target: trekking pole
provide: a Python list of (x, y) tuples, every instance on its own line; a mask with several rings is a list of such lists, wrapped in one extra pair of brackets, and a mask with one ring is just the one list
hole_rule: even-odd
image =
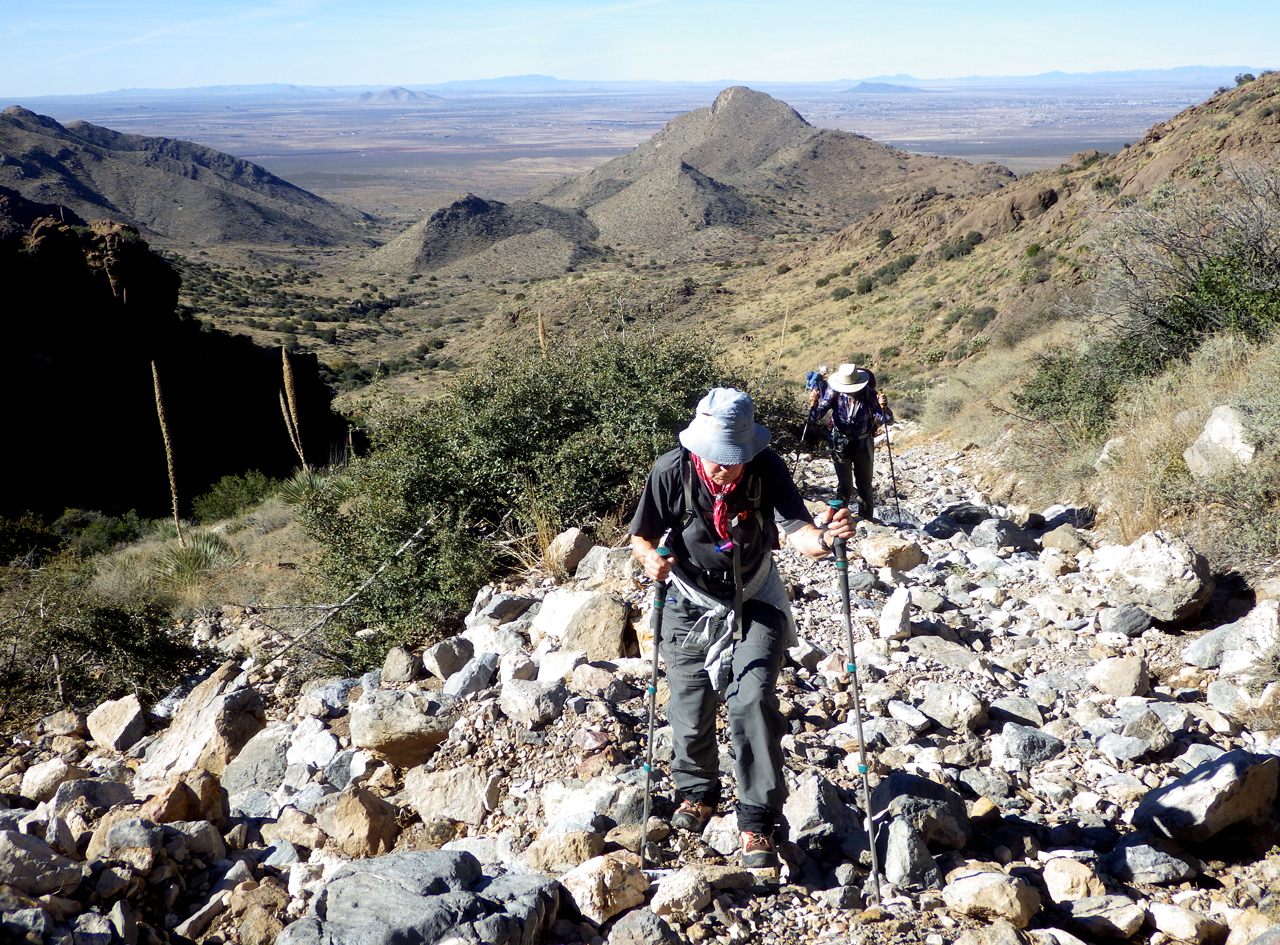
[[(834, 537), (831, 544), (836, 561), (839, 588), (841, 594), (843, 618), (847, 644), (847, 660), (846, 669), (852, 679), (854, 708), (859, 754), (858, 771), (861, 777), (863, 806), (866, 814), (866, 829), (871, 855), (874, 904), (879, 905), (881, 900), (878, 855), (868, 781), (868, 771), (860, 707), (861, 702), (854, 651), (854, 641), (851, 620), (850, 596), (846, 539)], [(834, 508), (840, 508), (845, 503), (837, 498), (828, 503)]]
[[(660, 635), (668, 585), (668, 581), (655, 581), (655, 587), (651, 623), (653, 640), (651, 680), (647, 690), (648, 696), (648, 720), (645, 761), (643, 767), (645, 774), (645, 788), (643, 804), (642, 827), (639, 844), (640, 871), (644, 871), (646, 863), (646, 850), (648, 834), (648, 825), (651, 807), (654, 733), (655, 724)], [(661, 557), (666, 558), (672, 553), (666, 544), (670, 534), (669, 530), (663, 537), (656, 551)]]
[(893, 424), (886, 424), (885, 429), (885, 435), (886, 451), (888, 456), (891, 474), (891, 482), (895, 498), (895, 504), (898, 522), (902, 523), (902, 517), (899, 492), (896, 483), (896, 477), (890, 440), (890, 428)]

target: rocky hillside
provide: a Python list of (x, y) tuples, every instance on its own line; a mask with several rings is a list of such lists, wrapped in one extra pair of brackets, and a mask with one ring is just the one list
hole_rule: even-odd
[[(595, 232), (592, 239), (602, 258), (627, 252), (676, 261), (700, 257), (706, 252), (723, 253), (794, 224), (797, 214), (817, 229), (830, 230), (845, 226), (898, 195), (930, 187), (968, 196), (1000, 189), (1014, 179), (1006, 168), (910, 154), (849, 133), (814, 128), (786, 104), (743, 86), (722, 91), (713, 106), (680, 115), (649, 141), (594, 170), (535, 191), (524, 201), (512, 202), (509, 211), (531, 219), (546, 219), (552, 208), (583, 214)], [(455, 255), (453, 247), (471, 242), (465, 233), (454, 235), (431, 218), (395, 240), (398, 249), (376, 255), (369, 268), (394, 273), (435, 272), (443, 263), (473, 262), (485, 277), (516, 278), (562, 274), (581, 234), (580, 227), (565, 245), (560, 227), (546, 244), (528, 241), (477, 245), (469, 259)], [(451, 248), (437, 251), (436, 242)]]
[[(863, 724), (882, 877), (877, 907), (861, 804), (857, 733), (833, 564), (779, 554), (802, 637), (781, 676), (791, 836), (779, 874), (738, 868), (734, 812), (724, 809), (699, 836), (641, 823), (649, 597), (628, 553), (562, 535), (554, 550), (577, 577), (483, 589), (464, 631), (423, 651), (391, 650), (382, 669), (358, 678), (303, 679), (268, 616), (239, 608), (187, 624), (195, 640), (218, 648), (230, 661), (189, 690), (145, 707), (134, 697), (45, 718), (9, 742), (0, 764), (0, 926), (19, 942), (438, 943), (894, 942), (903, 945), (1073, 945), (1098, 942), (1274, 943), (1280, 918), (1280, 703), (1274, 654), (1280, 651), (1275, 584), (1217, 589), (1193, 548), (1155, 532), (1126, 547), (1105, 544), (1085, 508), (1014, 509), (996, 505), (978, 483), (988, 473), (974, 456), (897, 438), (894, 486), (881, 480), (882, 508), (923, 528), (860, 525), (850, 583)], [(797, 456), (797, 478), (817, 509), (834, 487), (828, 464)], [(659, 709), (655, 813), (666, 818), (675, 804), (662, 770), (671, 748)], [(645, 834), (650, 868), (642, 873), (633, 850)], [(720, 729), (722, 767), (732, 772), (731, 749)]]
[(440, 210), (369, 255), (368, 268), (379, 271), (415, 273), (464, 271), (474, 277), (489, 279), (529, 279), (562, 272), (604, 255), (594, 244), (600, 233), (582, 213), (525, 201), (508, 204), (467, 195)]
[[(165, 457), (156, 411), (151, 362), (160, 374), (184, 505), (223, 476), (257, 468), (284, 477), (299, 462), (284, 427), (278, 400), (282, 384), (281, 350), (258, 347), (245, 338), (201, 330), (201, 322), (176, 312), (179, 276), (132, 228), (101, 220), (88, 226), (43, 215), (49, 209), (0, 190), (0, 283), (5, 286), (8, 360), (0, 382), (0, 397), (14, 406), (8, 426), (11, 448), (23, 461), (13, 464), (0, 505), (0, 516), (32, 511), (56, 516), (69, 507), (163, 515), (170, 504)], [(345, 443), (345, 424), (329, 411), (330, 394), (319, 379), (315, 355), (300, 354), (292, 358), (304, 451), (327, 462), (332, 442)]]
[(257, 165), (187, 141), (131, 135), (79, 121), (63, 124), (13, 105), (0, 113), (0, 186), (7, 186), (33, 201), (59, 204), (87, 219), (107, 218), (136, 228), (148, 237), (191, 246), (207, 246), (222, 242), (283, 243), (321, 246), (360, 240), (361, 215), (350, 213), (273, 175)]

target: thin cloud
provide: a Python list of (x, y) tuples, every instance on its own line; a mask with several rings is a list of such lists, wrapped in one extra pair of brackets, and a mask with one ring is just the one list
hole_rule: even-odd
[(565, 13), (552, 17), (540, 17), (536, 19), (468, 30), (447, 31), (437, 39), (402, 47), (397, 51), (404, 53), (450, 45), (462, 38), (471, 38), (521, 32), (556, 24), (600, 17), (636, 9), (675, 3), (680, 0), (635, 0), (635, 2), (599, 6), (584, 10)]
[(69, 53), (53, 61), (57, 63), (70, 62), (126, 47), (144, 44), (165, 36), (188, 32), (194, 29), (207, 29), (237, 25), (293, 14), (310, 13), (317, 5), (309, 0), (284, 0), (273, 5), (251, 9), (231, 16), (200, 18), (151, 30), (139, 35), (92, 48)]

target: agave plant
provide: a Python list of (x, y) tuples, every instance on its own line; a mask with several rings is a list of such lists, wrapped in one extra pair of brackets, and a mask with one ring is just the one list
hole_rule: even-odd
[(155, 573), (165, 582), (176, 587), (188, 586), (195, 583), (203, 575), (235, 564), (238, 559), (235, 549), (219, 534), (209, 531), (198, 531), (186, 535), (186, 545), (169, 545), (159, 556), (154, 567)]
[(312, 468), (303, 468), (296, 471), (292, 477), (281, 484), (276, 493), (279, 498), (288, 505), (295, 506), (302, 504), (310, 497), (326, 490), (343, 489), (346, 480), (331, 471)]

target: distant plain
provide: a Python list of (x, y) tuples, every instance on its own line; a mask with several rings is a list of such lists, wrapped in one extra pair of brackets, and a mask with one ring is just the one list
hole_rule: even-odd
[[(452, 95), (426, 103), (383, 105), (359, 104), (349, 96), (124, 92), (91, 96), (23, 100), (16, 103), (62, 122), (80, 119), (127, 133), (187, 139), (251, 160), (301, 188), (373, 214), (392, 227), (414, 221), (466, 191), (506, 201), (563, 175), (581, 173), (637, 146), (681, 112), (710, 105), (721, 86), (707, 85), (664, 91)], [(790, 104), (814, 126), (853, 132), (909, 151), (1001, 163), (1019, 173), (1055, 166), (1086, 149), (1114, 152), (1155, 124), (1204, 99), (1213, 89), (1196, 86), (1113, 84), (1073, 87), (963, 88), (905, 93), (848, 93), (821, 86), (760, 84), (757, 88)]]

